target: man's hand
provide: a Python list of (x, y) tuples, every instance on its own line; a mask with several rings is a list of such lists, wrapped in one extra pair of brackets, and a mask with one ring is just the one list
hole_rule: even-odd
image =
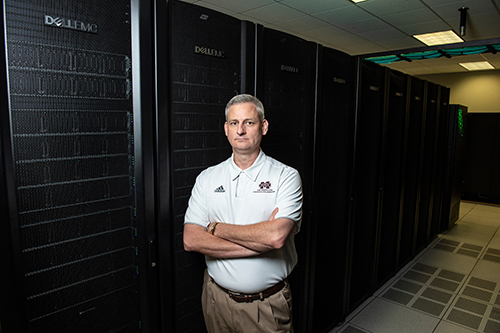
[(271, 215), (268, 220), (269, 221), (274, 221), (275, 219), (275, 217), (279, 211), (279, 209), (280, 208), (276, 207), (271, 214)]

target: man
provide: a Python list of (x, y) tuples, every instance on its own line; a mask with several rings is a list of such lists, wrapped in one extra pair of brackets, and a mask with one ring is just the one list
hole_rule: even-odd
[(202, 303), (207, 330), (212, 333), (231, 332), (292, 332), (291, 307), (291, 291), (286, 279), (298, 261), (293, 238), (300, 228), (302, 212), (302, 193), (300, 176), (296, 170), (265, 155), (260, 148), (261, 137), (267, 133), (269, 124), (264, 117), (264, 108), (258, 99), (250, 95), (239, 95), (231, 98), (226, 107), (225, 133), (232, 147), (233, 154), (229, 159), (200, 173), (194, 186), (185, 217), (184, 230), (184, 246), (187, 251), (195, 251), (205, 255), (207, 267), (204, 280)]

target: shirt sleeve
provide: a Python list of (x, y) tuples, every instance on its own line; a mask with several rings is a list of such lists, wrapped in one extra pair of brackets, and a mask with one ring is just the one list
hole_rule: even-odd
[(194, 186), (192, 190), (191, 196), (188, 203), (188, 207), (184, 219), (184, 224), (194, 224), (199, 225), (206, 228), (209, 224), (208, 213), (206, 209), (206, 198), (205, 194), (203, 190), (203, 171), (197, 178)]
[(300, 228), (302, 220), (302, 207), (303, 199), (301, 178), (299, 172), (292, 168), (288, 167), (284, 169), (280, 182), (278, 191), (276, 207), (280, 208), (276, 218), (287, 218), (297, 223), (298, 227)]

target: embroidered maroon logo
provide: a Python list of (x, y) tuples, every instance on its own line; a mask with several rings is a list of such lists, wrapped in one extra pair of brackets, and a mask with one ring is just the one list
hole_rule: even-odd
[(259, 186), (260, 188), (261, 189), (265, 189), (263, 188), (269, 189), (271, 186), (270, 182), (268, 181), (264, 182), (261, 182)]
[(256, 193), (274, 193), (275, 191), (271, 189), (271, 185), (270, 181), (264, 181), (266, 182), (261, 182), (259, 185), (259, 189), (253, 192)]

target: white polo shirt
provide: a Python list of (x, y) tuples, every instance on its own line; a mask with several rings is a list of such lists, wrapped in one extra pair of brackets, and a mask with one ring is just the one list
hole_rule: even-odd
[[(298, 171), (266, 155), (261, 150), (258, 157), (250, 168), (242, 170), (234, 163), (233, 156), (218, 165), (209, 168), (200, 173), (196, 180), (185, 216), (185, 223), (191, 223), (206, 227), (212, 222), (219, 222), (242, 225), (252, 224), (268, 220), (273, 210), (278, 207), (279, 211), (275, 218), (286, 218), (294, 220), (300, 228), (302, 213), (302, 197), (301, 180)], [(219, 285), (230, 290), (246, 293), (255, 293), (271, 287), (288, 276), (297, 262), (297, 255), (294, 242), (294, 237), (292, 234), (281, 249), (271, 251), (255, 257), (231, 259), (219, 259), (205, 256), (207, 266), (209, 274)]]

